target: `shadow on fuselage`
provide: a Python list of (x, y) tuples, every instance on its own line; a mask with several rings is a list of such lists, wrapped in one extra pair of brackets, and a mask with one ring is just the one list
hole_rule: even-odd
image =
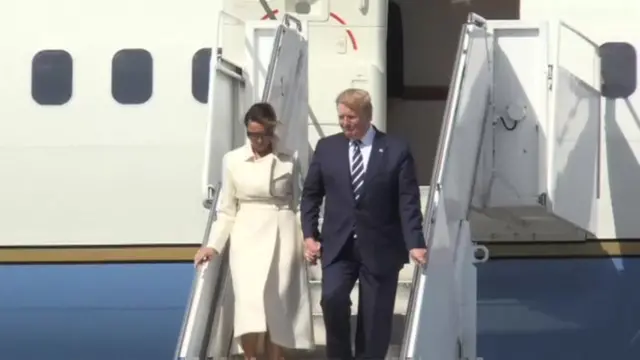
[[(618, 236), (630, 240), (567, 244), (539, 244), (540, 254), (515, 253), (479, 266), (478, 271), (478, 356), (494, 360), (510, 360), (516, 358), (523, 360), (598, 360), (602, 359), (633, 360), (640, 358), (640, 290), (637, 285), (640, 278), (640, 242), (633, 241), (640, 223), (636, 209), (640, 203), (640, 166), (617, 121), (616, 110), (626, 106), (640, 127), (640, 122), (629, 101), (606, 100), (605, 105), (605, 133), (608, 169), (614, 225)], [(558, 251), (569, 249), (566, 256), (541, 249), (555, 246)]]

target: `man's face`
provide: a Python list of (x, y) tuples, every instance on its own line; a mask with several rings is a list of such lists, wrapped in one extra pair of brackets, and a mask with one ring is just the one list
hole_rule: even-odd
[(366, 119), (362, 118), (354, 111), (346, 106), (342, 104), (338, 104), (337, 108), (339, 120), (339, 123), (346, 137), (350, 139), (362, 139), (367, 131), (369, 127), (370, 123), (370, 119)]

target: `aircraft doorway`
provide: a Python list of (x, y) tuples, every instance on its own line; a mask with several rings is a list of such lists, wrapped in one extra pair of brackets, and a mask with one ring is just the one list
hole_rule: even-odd
[(475, 12), (488, 19), (519, 19), (520, 0), (469, 0), (465, 1), (439, 0), (420, 1), (410, 0), (390, 0), (388, 15), (387, 58), (387, 131), (402, 137), (410, 141), (416, 161), (418, 178), (420, 185), (429, 185), (451, 75), (461, 26), (465, 22), (469, 12)]

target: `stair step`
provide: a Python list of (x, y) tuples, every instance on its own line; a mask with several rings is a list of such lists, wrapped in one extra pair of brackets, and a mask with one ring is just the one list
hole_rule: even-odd
[[(399, 355), (404, 329), (405, 316), (401, 314), (395, 314), (393, 319), (391, 343), (389, 348), (388, 357), (397, 359)], [(319, 353), (324, 354), (324, 348), (326, 344), (326, 336), (323, 318), (321, 314), (314, 314), (313, 319), (315, 341), (317, 348), (313, 353)], [(352, 315), (351, 320), (351, 332), (352, 344), (355, 338), (356, 324), (357, 316)]]
[[(394, 314), (399, 314), (404, 315), (406, 312), (412, 283), (407, 281), (403, 281), (398, 284), (396, 295), (396, 299), (394, 307)], [(320, 305), (321, 293), (321, 281), (315, 280), (310, 282), (311, 300), (313, 314), (322, 314), (322, 310)], [(357, 313), (359, 293), (358, 292), (358, 284), (356, 284), (350, 295), (352, 303), (351, 310), (352, 315)]]
[[(321, 267), (319, 265), (309, 267), (311, 299), (313, 318), (313, 325), (316, 348), (312, 351), (304, 351), (300, 350), (288, 351), (288, 358), (300, 360), (316, 360), (325, 359), (326, 332), (320, 304), (321, 292)], [(414, 268), (413, 264), (408, 264), (401, 270), (396, 296), (396, 300), (394, 306), (394, 315), (392, 327), (392, 334), (387, 359), (399, 359), (405, 323), (405, 317), (412, 284), (412, 280)], [(353, 345), (355, 337), (358, 301), (358, 284), (356, 284), (350, 295), (352, 303), (351, 310), (351, 340)], [(242, 356), (234, 355), (229, 358), (231, 360), (241, 360)]]
[[(398, 359), (404, 331), (405, 315), (407, 308), (412, 282), (410, 281), (400, 281), (397, 289), (392, 330), (392, 337), (387, 358), (392, 359)], [(320, 280), (311, 280), (311, 291), (313, 318), (313, 324), (315, 341), (317, 346), (316, 350), (312, 352), (296, 352), (293, 358), (298, 359), (320, 359), (324, 358), (324, 347), (326, 344), (326, 334), (320, 305), (321, 285)], [(358, 289), (356, 285), (351, 293), (352, 306), (351, 311), (352, 315), (351, 320), (352, 343), (355, 339), (358, 299)]]
[[(311, 359), (316, 360), (325, 359), (326, 336), (324, 322), (321, 314), (314, 314), (313, 319), (313, 324), (316, 347), (313, 351), (295, 350), (289, 352), (289, 358), (294, 359)], [(387, 359), (398, 359), (399, 357), (404, 329), (404, 323), (405, 319), (404, 315), (396, 314), (393, 320), (391, 341), (387, 355)], [(351, 338), (352, 344), (354, 343), (357, 317), (354, 314), (351, 318)], [(230, 357), (230, 360), (240, 360), (243, 358), (237, 354)]]

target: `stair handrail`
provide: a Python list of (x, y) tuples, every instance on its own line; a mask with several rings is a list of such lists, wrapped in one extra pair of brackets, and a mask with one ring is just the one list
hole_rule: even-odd
[[(208, 354), (210, 349), (212, 332), (219, 327), (220, 313), (224, 299), (229, 268), (228, 259), (228, 243), (222, 251), (207, 262), (199, 266), (196, 270), (186, 308), (174, 357), (177, 360), (195, 359), (202, 360), (209, 358)], [(219, 8), (216, 25), (215, 43), (212, 49), (213, 54), (210, 64), (210, 71), (215, 72), (220, 72), (244, 85), (243, 72), (241, 68), (223, 57), (223, 27), (225, 18), (230, 18), (242, 24), (246, 24), (245, 20)], [(209, 211), (201, 245), (204, 246), (208, 243), (214, 222), (217, 218), (217, 205), (222, 184), (219, 180), (216, 185), (208, 184), (206, 188), (207, 195), (202, 204)], [(208, 101), (213, 104), (213, 100), (216, 76), (210, 76)], [(224, 347), (222, 353), (228, 353), (231, 348), (231, 340), (227, 343), (220, 344)], [(207, 144), (211, 143), (211, 139), (208, 135), (206, 139)], [(209, 161), (207, 156), (204, 161)]]
[[(208, 115), (204, 141), (206, 146), (216, 143), (213, 139), (213, 122), (216, 117), (215, 100), (216, 81), (219, 72), (237, 81), (244, 86), (245, 82), (244, 74), (242, 68), (223, 57), (223, 27), (225, 18), (229, 18), (246, 25), (246, 21), (219, 8), (216, 19), (215, 30), (215, 42), (211, 48), (211, 57), (209, 65), (210, 74), (209, 76), (207, 101), (208, 105)], [(215, 168), (216, 173), (221, 168), (221, 164), (212, 159), (213, 150), (209, 148), (205, 150), (204, 159), (205, 169), (202, 183), (203, 191), (210, 191), (213, 182), (218, 180), (221, 176), (219, 173), (210, 180), (210, 169)], [(210, 196), (203, 200), (203, 206), (208, 209), (210, 205), (208, 201)]]
[[(227, 247), (223, 251), (208, 262), (198, 267), (193, 281), (174, 358), (178, 360), (191, 359), (206, 359), (212, 330), (216, 315), (221, 306), (228, 267)], [(204, 201), (211, 204), (202, 241), (203, 246), (207, 244), (213, 224), (218, 216), (216, 206), (218, 201), (221, 183), (210, 187), (210, 197)], [(208, 284), (211, 286), (208, 291)]]
[[(461, 87), (463, 83), (466, 64), (465, 57), (468, 38), (467, 33), (467, 27), (471, 25), (479, 27), (485, 26), (487, 20), (474, 13), (470, 13), (465, 24), (463, 24), (459, 38), (457, 50), (445, 110), (444, 120), (439, 137), (436, 159), (432, 173), (429, 191), (424, 220), (424, 228), (425, 240), (429, 249), (432, 245), (436, 218), (436, 211), (441, 197), (444, 166), (447, 160), (450, 144), (458, 107), (460, 101)], [(419, 321), (415, 321), (420, 317), (420, 309), (417, 305), (423, 302), (426, 279), (421, 275), (428, 270), (428, 262), (426, 266), (415, 265), (412, 284), (409, 296), (405, 321), (405, 326), (400, 353), (400, 359), (406, 359), (414, 352)]]
[[(210, 347), (212, 332), (219, 327), (217, 323), (221, 320), (219, 314), (224, 301), (224, 294), (228, 271), (228, 243), (223, 250), (209, 261), (197, 268), (187, 306), (175, 355), (176, 360), (198, 359), (203, 360), (209, 358)], [(221, 10), (218, 19), (216, 53), (216, 59), (212, 63), (216, 71), (220, 71), (237, 80), (244, 81), (242, 74), (238, 67), (223, 58), (222, 31), (223, 17), (228, 16), (243, 22), (243, 20)], [(202, 242), (203, 246), (207, 244), (213, 224), (217, 217), (217, 205), (221, 183), (215, 186), (208, 185), (208, 196), (203, 202), (203, 206), (209, 210), (208, 218)], [(289, 29), (290, 23), (295, 23), (298, 31), (302, 30), (302, 23), (291, 15), (286, 14), (283, 20), (283, 24), (278, 28), (267, 76), (269, 81), (265, 83), (265, 90), (269, 89), (275, 66), (275, 60), (279, 54), (281, 39), (285, 30)], [(231, 348), (231, 341), (221, 345), (225, 347), (221, 352), (228, 354)], [(268, 96), (268, 91), (264, 92), (263, 97)]]

